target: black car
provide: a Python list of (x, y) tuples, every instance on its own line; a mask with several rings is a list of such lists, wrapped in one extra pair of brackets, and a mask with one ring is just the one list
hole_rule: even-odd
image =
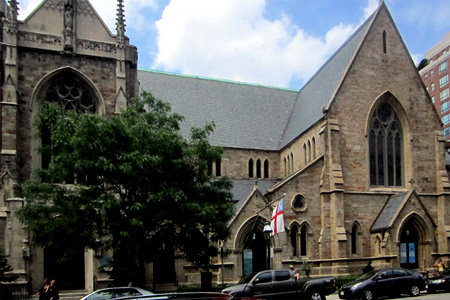
[(379, 296), (397, 296), (401, 294), (408, 294), (412, 296), (416, 296), (419, 295), (421, 290), (425, 290), (425, 281), (420, 273), (412, 270), (400, 268), (388, 268), (376, 271), (371, 271), (363, 275), (356, 280), (342, 286), (339, 292), (339, 297), (342, 299), (357, 299), (361, 298), (367, 300), (372, 300)]
[(442, 272), (440, 276), (429, 278), (427, 281), (427, 292), (429, 293), (433, 293), (439, 291), (441, 291), (450, 292), (450, 268), (447, 268)]

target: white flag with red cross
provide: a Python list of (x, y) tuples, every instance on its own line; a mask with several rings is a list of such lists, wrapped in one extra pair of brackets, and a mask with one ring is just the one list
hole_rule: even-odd
[(281, 199), (281, 200), (278, 205), (277, 205), (273, 211), (272, 215), (271, 224), (272, 231), (271, 235), (274, 235), (285, 231), (284, 221), (283, 210), (284, 212), (283, 203), (283, 199)]

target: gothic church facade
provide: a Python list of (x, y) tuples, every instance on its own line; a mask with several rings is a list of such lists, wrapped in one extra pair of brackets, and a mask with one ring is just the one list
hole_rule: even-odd
[[(313, 275), (343, 275), (359, 273), (370, 261), (374, 267), (398, 266), (425, 271), (433, 268), (433, 263), (439, 256), (447, 263), (450, 250), (450, 187), (446, 165), (445, 146), (440, 120), (406, 47), (384, 2), (376, 10), (300, 90), (290, 90), (137, 69), (137, 52), (125, 35), (123, 0), (117, 0), (117, 31), (111, 34), (88, 0), (46, 0), (24, 21), (17, 20), (17, 1), (9, 0), (3, 25), (1, 123), (0, 245), (18, 276), (17, 283), (37, 287), (46, 275), (65, 277), (65, 288), (91, 290), (108, 284), (108, 276), (98, 271), (105, 255), (88, 249), (66, 265), (54, 264), (52, 250), (33, 245), (28, 230), (14, 218), (14, 211), (26, 204), (26, 200), (18, 197), (21, 185), (29, 178), (31, 171), (45, 163), (36, 152), (38, 142), (32, 139), (32, 119), (46, 101), (57, 102), (72, 109), (101, 114), (119, 113), (127, 106), (127, 99), (138, 95), (139, 89), (151, 91), (156, 97), (170, 103), (174, 111), (186, 116), (181, 132), (187, 135), (190, 128), (214, 120), (216, 127), (210, 143), (224, 148), (224, 156), (212, 166), (214, 176), (228, 176), (234, 183), (235, 216), (230, 223), (230, 236), (221, 246), (229, 255), (212, 260), (213, 282), (234, 282), (247, 273), (265, 269), (269, 263), (271, 268), (300, 267), (304, 260), (313, 264)], [(161, 251), (160, 257), (148, 265), (147, 289), (155, 289), (172, 284), (199, 284), (201, 274), (174, 251)], [(283, 200), (285, 231), (272, 237), (268, 253), (263, 233), (264, 224), (271, 219), (272, 209)], [(67, 268), (72, 268), (71, 276), (67, 277)]]

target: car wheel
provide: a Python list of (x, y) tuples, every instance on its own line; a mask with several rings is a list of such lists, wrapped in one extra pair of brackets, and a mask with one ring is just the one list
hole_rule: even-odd
[(371, 290), (368, 289), (364, 291), (363, 294), (363, 300), (372, 300), (376, 299), (375, 296)]
[(325, 296), (318, 292), (315, 292), (311, 293), (311, 294), (309, 298), (311, 300), (325, 300), (326, 298)]
[(420, 290), (418, 286), (417, 285), (413, 285), (412, 287), (411, 285), (410, 292), (410, 296), (418, 296), (420, 294)]

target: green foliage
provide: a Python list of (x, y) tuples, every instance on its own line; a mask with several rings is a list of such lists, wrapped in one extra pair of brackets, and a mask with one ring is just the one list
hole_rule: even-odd
[(373, 270), (375, 268), (371, 265), (372, 263), (372, 261), (369, 261), (365, 267), (363, 267), (363, 274), (367, 273)]
[(301, 269), (302, 270), (306, 277), (310, 277), (310, 276), (312, 272), (312, 265), (313, 267), (312, 263), (305, 260), (302, 260), (302, 264)]
[(91, 114), (78, 114), (72, 111), (63, 111), (59, 106), (46, 105), (35, 123), (42, 146), (39, 150), (44, 160), (48, 157), (48, 167), (35, 170), (32, 180), (24, 185), (24, 192), (29, 202), (19, 211), (18, 216), (33, 232), (34, 241), (43, 247), (52, 246), (69, 257), (75, 250), (85, 247), (114, 251), (113, 264), (114, 276), (118, 280), (117, 272), (124, 276), (125, 284), (135, 277), (142, 280), (144, 263), (157, 256), (162, 244), (169, 243), (182, 252), (189, 261), (198, 266), (207, 266), (211, 257), (219, 253), (213, 242), (225, 239), (228, 234), (227, 224), (232, 215), (231, 182), (225, 178), (213, 180), (208, 173), (208, 163), (221, 159), (222, 149), (209, 145), (208, 138), (215, 124), (208, 124), (203, 128), (192, 128), (190, 140), (184, 139), (179, 132), (182, 116), (170, 112), (170, 105), (155, 99), (149, 92), (142, 92), (140, 99), (133, 99), (129, 108), (120, 115), (102, 116)]
[(430, 63), (428, 61), (425, 57), (424, 59), (422, 59), (417, 67), (418, 72), (419, 71), (425, 67)]
[(356, 275), (342, 276), (336, 277), (336, 288), (338, 289), (344, 285), (350, 282), (355, 281), (359, 276), (360, 278), (361, 274), (354, 274)]

